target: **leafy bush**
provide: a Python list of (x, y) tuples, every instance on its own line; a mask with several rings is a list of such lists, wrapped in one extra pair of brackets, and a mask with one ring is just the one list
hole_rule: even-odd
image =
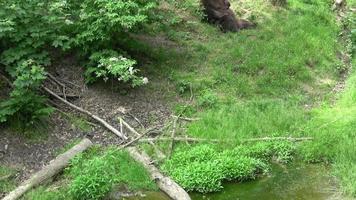
[(134, 75), (139, 71), (133, 68), (136, 63), (135, 60), (128, 59), (120, 55), (116, 52), (111, 50), (105, 50), (100, 52), (97, 52), (91, 55), (90, 60), (92, 64), (87, 70), (85, 74), (87, 78), (88, 83), (95, 81), (98, 78), (102, 78), (105, 82), (110, 78), (116, 78), (120, 81), (127, 82), (132, 80), (132, 86), (138, 86), (147, 83), (148, 79), (146, 78), (141, 78)]
[(162, 168), (174, 178), (184, 188), (189, 191), (196, 191), (204, 193), (218, 191), (222, 189), (222, 182), (225, 180), (235, 180), (242, 181), (256, 178), (257, 174), (267, 172), (268, 166), (261, 160), (246, 156), (237, 154), (231, 150), (220, 152), (212, 146), (206, 145), (200, 145), (188, 150), (180, 149), (168, 160), (164, 164)]
[(204, 107), (211, 107), (215, 106), (218, 100), (218, 97), (210, 90), (205, 90), (198, 99), (198, 105)]
[(52, 112), (52, 109), (46, 106), (44, 98), (36, 93), (36, 91), (41, 84), (45, 77), (45, 73), (43, 68), (30, 60), (22, 63), (17, 69), (15, 73), (16, 78), (13, 84), (14, 88), (10, 95), (10, 99), (1, 103), (0, 106), (0, 122), (5, 122), (10, 119), (15, 119), (22, 122), (26, 125), (32, 125), (39, 120), (48, 115)]
[[(138, 0), (121, 0), (117, 1), (107, 0), (93, 0), (75, 1), (55, 0), (51, 1), (33, 0), (29, 1), (15, 0), (1, 0), (0, 5), (0, 63), (5, 66), (8, 74), (16, 80), (21, 72), (30, 76), (44, 75), (44, 69), (40, 72), (34, 68), (34, 74), (21, 71), (23, 63), (32, 59), (37, 65), (45, 67), (51, 64), (50, 52), (64, 52), (68, 50), (75, 50), (86, 59), (90, 57), (91, 63), (87, 68), (88, 83), (100, 78), (105, 79), (112, 77), (127, 83), (131, 81), (131, 85), (138, 86), (147, 83), (147, 78), (137, 77), (138, 70), (134, 69), (136, 61), (126, 58), (118, 53), (116, 42), (119, 34), (126, 35), (128, 31), (147, 21), (149, 12), (157, 5), (155, 0), (144, 1)], [(16, 99), (17, 91), (13, 92), (11, 101), (3, 103), (2, 107), (6, 108), (1, 115), (2, 123), (8, 117), (20, 112), (28, 114), (28, 118), (32, 121), (48, 113), (41, 104), (45, 101), (33, 92), (41, 81), (37, 80), (34, 84), (32, 80), (40, 77), (28, 77), (21, 82), (28, 81), (25, 85), (36, 84), (31, 87), (31, 92), (27, 92), (24, 99)], [(104, 53), (101, 49), (107, 49)]]

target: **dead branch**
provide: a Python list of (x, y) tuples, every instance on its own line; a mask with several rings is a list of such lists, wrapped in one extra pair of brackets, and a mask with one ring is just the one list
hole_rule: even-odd
[(202, 119), (200, 118), (192, 118), (184, 117), (180, 117), (173, 115), (171, 116), (176, 117), (177, 117), (181, 120), (190, 122), (194, 121), (198, 121)]
[(94, 144), (88, 139), (83, 139), (80, 143), (76, 145), (72, 148), (59, 156), (42, 169), (36, 173), (29, 179), (24, 182), (18, 187), (7, 195), (3, 200), (14, 200), (18, 199), (28, 191), (34, 187), (39, 185), (50, 178), (54, 176), (64, 169), (69, 163), (71, 159), (80, 153), (84, 151)]
[(48, 78), (49, 78), (55, 83), (61, 87), (62, 87), (62, 93), (65, 100), (67, 99), (66, 92), (66, 88), (65, 84), (61, 83), (58, 79), (57, 81), (57, 78), (49, 73), (47, 73)]
[[(287, 137), (265, 137), (263, 138), (257, 138), (243, 139), (239, 141), (244, 142), (263, 141), (272, 141), (285, 140), (293, 142), (305, 141), (309, 140), (313, 140), (313, 138), (311, 137), (303, 137), (299, 138)], [(194, 138), (184, 137), (183, 137), (178, 137), (174, 138), (175, 141), (186, 142), (210, 142), (214, 143), (223, 142), (232, 142), (235, 140), (223, 139), (222, 140), (216, 139)], [(171, 141), (171, 138), (165, 137), (158, 138), (160, 137), (156, 138), (145, 138), (140, 140), (140, 142), (144, 142), (163, 141)]]
[[(152, 133), (150, 132), (156, 128), (152, 128), (147, 130), (146, 131), (137, 137), (133, 140), (129, 142), (124, 145), (123, 144), (123, 148), (125, 148), (135, 143), (145, 136), (146, 135), (150, 133)], [(121, 119), (120, 121), (122, 122)]]
[(11, 87), (13, 87), (13, 85), (11, 81), (4, 75), (0, 73), (1, 78), (6, 81), (7, 84)]
[(168, 156), (170, 157), (173, 152), (174, 147), (174, 143), (176, 131), (177, 121), (178, 123), (179, 117), (177, 116), (175, 116), (173, 122), (172, 132), (171, 136), (171, 140), (169, 149), (169, 153)]
[[(120, 122), (121, 123), (128, 129), (133, 133), (138, 136), (142, 135), (140, 134), (132, 127), (120, 117), (118, 118)], [(155, 151), (157, 154), (157, 155), (160, 159), (164, 159), (166, 157), (164, 153), (158, 149), (158, 148), (154, 143), (153, 141), (149, 141), (148, 143), (149, 143), (154, 147)]]
[(135, 160), (143, 165), (149, 173), (151, 177), (151, 179), (155, 181), (160, 189), (164, 192), (170, 197), (174, 200), (189, 200), (191, 199), (186, 191), (178, 185), (178, 184), (168, 177), (163, 175), (153, 164), (153, 163), (149, 156), (143, 152), (141, 154), (139, 151), (136, 147), (130, 147), (126, 149), (129, 153)]
[(62, 98), (55, 93), (49, 89), (45, 87), (42, 87), (45, 91), (54, 97), (72, 108), (73, 108), (80, 112), (89, 116), (98, 122), (109, 130), (116, 135), (124, 140), (125, 140), (129, 139), (123, 134), (106, 122), (106, 121), (99, 117), (84, 109), (73, 104)]

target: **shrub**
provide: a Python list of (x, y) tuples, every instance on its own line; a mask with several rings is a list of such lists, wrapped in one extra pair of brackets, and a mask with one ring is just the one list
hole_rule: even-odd
[[(138, 0), (121, 0), (117, 1), (105, 0), (66, 1), (62, 0), (45, 1), (37, 0), (25, 1), (19, 0), (1, 0), (0, 5), (0, 63), (6, 67), (6, 72), (17, 80), (20, 72), (30, 76), (39, 76), (37, 77), (27, 77), (27, 87), (31, 83), (30, 79), (36, 79), (44, 72), (43, 68), (39, 71), (34, 68), (34, 74), (20, 71), (24, 62), (31, 59), (39, 66), (45, 67), (51, 64), (49, 52), (64, 52), (68, 50), (78, 50), (86, 61), (90, 56), (91, 63), (87, 68), (88, 83), (101, 78), (105, 80), (111, 77), (121, 80), (126, 83), (130, 82), (134, 86), (142, 85), (148, 79), (136, 76), (138, 70), (134, 69), (136, 61), (126, 58), (118, 53), (116, 42), (119, 34), (126, 35), (131, 30), (143, 23), (147, 22), (149, 12), (157, 5), (155, 0), (144, 1)], [(37, 79), (35, 85), (26, 94), (22, 94), (26, 99), (16, 99), (15, 94), (19, 91), (14, 91), (11, 95), (12, 100), (6, 102), (1, 106), (5, 109), (1, 115), (1, 122), (5, 122), (7, 118), (20, 112), (28, 115), (29, 121), (33, 121), (39, 117), (48, 114), (48, 110), (43, 109), (44, 99), (35, 94), (36, 88), (41, 81)], [(107, 49), (104, 53), (101, 49)]]
[(204, 107), (211, 107), (215, 106), (218, 101), (218, 97), (210, 90), (205, 90), (198, 99), (198, 105)]
[(133, 67), (137, 62), (134, 60), (128, 59), (120, 55), (116, 52), (111, 50), (105, 50), (103, 51), (94, 53), (90, 58), (91, 64), (87, 69), (85, 74), (88, 82), (89, 83), (93, 82), (99, 78), (102, 78), (105, 82), (110, 78), (116, 78), (120, 81), (125, 82), (125, 83), (131, 81), (133, 86), (138, 86), (148, 82), (147, 78), (141, 78), (135, 75), (139, 71)]
[(164, 164), (162, 168), (174, 178), (184, 188), (189, 191), (196, 191), (204, 193), (220, 191), (223, 188), (221, 183), (225, 180), (232, 181), (232, 180), (243, 181), (255, 178), (259, 173), (264, 173), (268, 170), (268, 166), (263, 162), (261, 160), (242, 155), (230, 150), (226, 150), (221, 152), (209, 145), (199, 145), (189, 149), (180, 149), (168, 160)]
[(38, 95), (36, 91), (41, 84), (45, 77), (45, 73), (43, 67), (39, 66), (33, 60), (29, 60), (22, 63), (17, 69), (15, 73), (16, 78), (13, 84), (14, 88), (10, 95), (10, 99), (5, 101), (0, 104), (0, 122), (5, 122), (11, 119), (15, 119), (22, 122), (27, 126), (32, 125), (36, 122), (44, 117), (48, 116), (53, 110), (45, 105), (45, 100), (42, 96)]

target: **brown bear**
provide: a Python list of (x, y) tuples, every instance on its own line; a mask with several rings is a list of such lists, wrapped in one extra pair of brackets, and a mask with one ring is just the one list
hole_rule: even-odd
[(236, 32), (241, 29), (245, 29), (248, 28), (253, 27), (256, 25), (246, 20), (237, 20), (235, 15), (234, 13), (230, 8), (230, 2), (227, 0), (201, 0), (204, 10), (205, 13), (209, 22), (214, 24), (218, 24), (223, 31), (228, 32), (226, 31)]

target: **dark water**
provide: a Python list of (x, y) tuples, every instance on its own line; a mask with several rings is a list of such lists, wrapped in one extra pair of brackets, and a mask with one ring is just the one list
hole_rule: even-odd
[[(335, 194), (335, 190), (327, 169), (321, 165), (309, 165), (298, 163), (293, 163), (286, 167), (279, 165), (273, 165), (271, 174), (257, 180), (243, 183), (230, 183), (224, 184), (224, 188), (222, 192), (209, 194), (192, 193), (191, 196), (193, 200), (324, 200), (339, 199)], [(168, 197), (161, 193), (147, 193), (145, 197), (137, 198), (135, 199), (158, 200), (169, 200)]]

